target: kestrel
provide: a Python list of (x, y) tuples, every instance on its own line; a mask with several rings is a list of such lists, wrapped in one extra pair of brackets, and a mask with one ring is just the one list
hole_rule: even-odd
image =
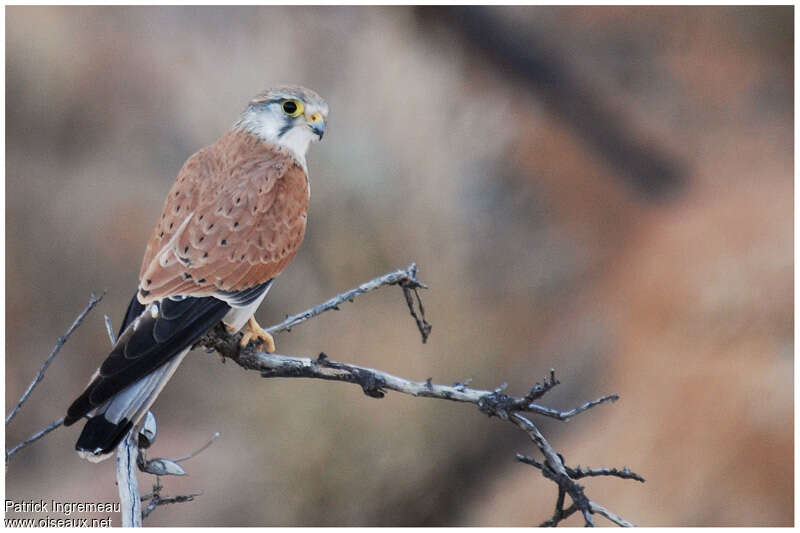
[(165, 201), (163, 211), (147, 245), (141, 267), (138, 288), (127, 309), (118, 340), (84, 392), (70, 406), (64, 422), (67, 427), (87, 415), (91, 415), (76, 444), (79, 455), (94, 462), (107, 458), (131, 427), (139, 422), (191, 347), (204, 334), (221, 320), (232, 331), (244, 330), (242, 346), (255, 339), (271, 352), (275, 349), (273, 338), (258, 325), (253, 316), (276, 277), (296, 255), (305, 233), (310, 191), (305, 155), (311, 141), (322, 139), (329, 107), (316, 92), (297, 86), (285, 86), (265, 91), (250, 102), (233, 127), (212, 145), (202, 149), (187, 159)]

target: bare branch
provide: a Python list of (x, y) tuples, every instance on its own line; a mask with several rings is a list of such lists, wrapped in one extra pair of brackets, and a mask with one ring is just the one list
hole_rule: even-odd
[(123, 527), (141, 527), (142, 516), (141, 503), (138, 486), (137, 469), (137, 462), (139, 451), (131, 430), (117, 447), (116, 474), (121, 507), (121, 521)]
[[(453, 386), (434, 384), (430, 378), (423, 382), (410, 380), (374, 369), (330, 360), (323, 352), (315, 359), (257, 352), (251, 344), (241, 349), (239, 342), (241, 334), (230, 334), (225, 327), (215, 327), (199, 343), (233, 360), (245, 369), (258, 371), (264, 378), (310, 378), (359, 384), (366, 395), (380, 399), (390, 390), (418, 397), (427, 397), (475, 404), (484, 413), (512, 422), (528, 434), (545, 458), (543, 463), (530, 459), (529, 463), (539, 468), (544, 476), (557, 484), (559, 493), (553, 517), (542, 525), (555, 525), (579, 510), (587, 526), (594, 526), (593, 513), (600, 514), (621, 525), (630, 524), (588, 498), (576, 479), (594, 475), (612, 475), (640, 479), (629, 470), (573, 470), (566, 467), (562, 459), (531, 420), (519, 413), (529, 412), (565, 421), (600, 404), (617, 400), (617, 395), (604, 396), (569, 410), (561, 411), (533, 403), (532, 399), (541, 397), (558, 384), (553, 370), (541, 385), (537, 383), (523, 398), (503, 394), (506, 384), (492, 391), (468, 388), (465, 384), (457, 383)], [(567, 510), (563, 510), (565, 494), (569, 495), (574, 504)]]
[[(569, 478), (576, 480), (585, 477), (610, 476), (645, 482), (644, 478), (625, 467), (621, 470), (614, 468), (600, 468), (594, 469), (577, 467), (573, 469), (565, 465), (564, 468)], [(564, 491), (559, 483), (559, 498), (556, 504), (556, 509), (552, 518), (540, 525), (544, 527), (556, 526), (560, 522), (578, 510), (578, 506), (574, 503), (574, 509), (563, 511), (563, 497)], [(594, 502), (587, 500), (589, 510), (593, 513), (600, 514), (620, 526), (630, 527), (634, 525)], [(532, 466), (542, 471), (545, 477), (550, 477), (546, 472), (548, 466), (529, 456), (518, 453), (515, 455), (519, 461)], [(559, 454), (559, 460), (564, 461)]]
[[(403, 290), (406, 301), (411, 315), (415, 321), (422, 337), (423, 344), (426, 343), (428, 337), (432, 329), (432, 325), (426, 321), (424, 308), (418, 290), (422, 286), (416, 281), (412, 282), (401, 282), (400, 284)], [(413, 262), (409, 267), (409, 271), (413, 270), (413, 274), (416, 274), (416, 266)], [(415, 309), (415, 304), (411, 296), (412, 291), (415, 296), (417, 309), (419, 309), (419, 314)]]
[[(216, 431), (209, 441), (197, 450), (185, 456), (175, 459), (158, 458), (150, 460), (146, 459), (146, 449), (138, 448), (137, 465), (140, 471), (157, 476), (151, 493), (140, 496), (139, 501), (143, 503), (149, 500), (149, 504), (141, 511), (140, 518), (141, 522), (147, 518), (157, 506), (192, 501), (203, 492), (171, 497), (161, 497), (161, 490), (163, 486), (161, 482), (161, 475), (186, 475), (185, 469), (178, 463), (192, 458), (206, 450), (221, 434)], [(145, 439), (149, 447), (155, 435), (155, 417), (148, 411), (148, 417), (152, 419), (152, 438)]]
[[(580, 510), (584, 517), (585, 525), (590, 526), (595, 525), (591, 516), (594, 513), (600, 514), (618, 525), (626, 527), (634, 527), (634, 525), (586, 497), (582, 487), (574, 480), (584, 477), (595, 475), (614, 475), (618, 477), (634, 479), (644, 482), (644, 479), (626, 468), (622, 472), (615, 469), (583, 470), (572, 470), (565, 466), (561, 456), (555, 452), (533, 423), (517, 413), (513, 413), (511, 418), (519, 427), (526, 431), (545, 457), (545, 462), (541, 463), (528, 457), (517, 454), (517, 458), (526, 463), (539, 468), (545, 477), (552, 480), (572, 498), (576, 510)], [(553, 518), (541, 525), (556, 525), (571, 514), (560, 510), (558, 502)], [(601, 403), (596, 401), (584, 404), (585, 410)]]
[(559, 523), (567, 518), (576, 512), (578, 508), (574, 503), (568, 508), (565, 511), (563, 508), (565, 491), (559, 487), (559, 496), (553, 517), (542, 523), (539, 527), (557, 527)]
[[(267, 333), (274, 333), (282, 331), (290, 331), (292, 327), (330, 310), (339, 310), (339, 305), (345, 302), (353, 302), (356, 296), (372, 291), (384, 286), (400, 285), (404, 291), (428, 288), (417, 279), (417, 266), (413, 262), (405, 269), (400, 269), (373, 279), (307, 310), (297, 314), (289, 316), (283, 321), (266, 329)], [(425, 330), (424, 311), (420, 306), (421, 319), (417, 317), (411, 304), (408, 305), (420, 328), (420, 332), (424, 341), (430, 331), (430, 325)]]
[(555, 369), (550, 369), (550, 373), (544, 380), (542, 384), (537, 382), (532, 388), (525, 398), (528, 402), (533, 402), (543, 396), (552, 389), (561, 383), (555, 378)]
[[(411, 314), (417, 323), (424, 342), (430, 332), (430, 326), (425, 319), (424, 310), (417, 289), (428, 287), (417, 279), (418, 267), (413, 261), (406, 269), (401, 269), (382, 275), (296, 315), (289, 316), (282, 322), (267, 329), (270, 333), (282, 331), (290, 331), (292, 327), (332, 309), (337, 309), (340, 304), (347, 301), (353, 302), (356, 296), (372, 291), (385, 286), (400, 285), (404, 290)], [(92, 294), (88, 305), (78, 317), (65, 335), (59, 338), (52, 352), (45, 362), (34, 380), (6, 420), (6, 425), (13, 419), (34, 388), (43, 377), (45, 372), (55, 356), (72, 333), (82, 322), (86, 316), (103, 298), (105, 291), (99, 298)], [(19, 444), (6, 453), (6, 460), (20, 449), (34, 442), (50, 432), (60, 426), (51, 424), (33, 435), (28, 441)], [(104, 320), (108, 336), (112, 345), (116, 343), (112, 322), (108, 316), (104, 314)], [(415, 311), (408, 292), (414, 290), (418, 301), (419, 315)]]
[(624, 519), (619, 516), (596, 502), (590, 501), (591, 511), (593, 513), (599, 514), (604, 517), (621, 527), (634, 527), (636, 525)]
[(98, 297), (91, 293), (89, 302), (82, 312), (78, 316), (64, 335), (59, 338), (51, 352), (42, 365), (40, 369), (26, 390), (20, 398), (14, 408), (7, 417), (5, 423), (6, 426), (13, 420), (34, 389), (43, 378), (46, 371), (62, 347), (73, 333), (81, 324), (90, 311), (100, 302), (105, 294), (105, 292)]
[(207, 449), (220, 436), (220, 432), (216, 432), (201, 448), (189, 454), (176, 459), (158, 458), (150, 460), (146, 459), (146, 452), (140, 447), (138, 461), (139, 469), (143, 472), (159, 476), (168, 475), (175, 475), (182, 476), (187, 474), (179, 463), (190, 459), (198, 455)]
[(578, 414), (582, 413), (600, 404), (608, 402), (614, 402), (620, 398), (617, 394), (612, 394), (595, 399), (575, 408), (565, 411), (560, 411), (530, 403), (527, 410), (531, 412), (563, 421), (567, 421)]
[(158, 496), (154, 497), (143, 511), (142, 516), (143, 519), (147, 518), (157, 506), (187, 502), (194, 501), (195, 497), (202, 495), (202, 491), (197, 493), (193, 493), (186, 495), (182, 495), (171, 497), (162, 497)]
[(562, 460), (532, 421), (517, 413), (512, 413), (509, 418), (512, 422), (525, 431), (537, 446), (545, 458), (541, 472), (547, 478), (555, 482), (559, 488), (567, 493), (573, 501), (577, 509), (583, 514), (585, 526), (594, 526), (590, 505), (591, 501), (585, 494), (582, 486), (569, 477)]
[(179, 463), (191, 459), (206, 450), (220, 436), (220, 432), (215, 432), (205, 444), (195, 451), (185, 456), (175, 459), (169, 459), (159, 458), (151, 460), (146, 459), (144, 450), (139, 450), (139, 469), (144, 472), (156, 475), (156, 482), (151, 493), (141, 496), (141, 502), (151, 500), (142, 512), (142, 520), (148, 517), (157, 506), (192, 501), (203, 493), (201, 492), (171, 497), (161, 497), (162, 486), (160, 479), (160, 475), (185, 475), (185, 472)]
[[(553, 516), (541, 525), (555, 526), (579, 510), (587, 526), (594, 526), (592, 514), (598, 514), (621, 526), (628, 526), (632, 524), (588, 498), (576, 480), (596, 476), (612, 476), (644, 482), (642, 477), (626, 468), (619, 470), (615, 468), (569, 468), (531, 420), (521, 413), (536, 414), (564, 421), (601, 404), (618, 400), (617, 394), (604, 396), (568, 410), (559, 410), (534, 403), (559, 384), (552, 369), (542, 384), (536, 383), (525, 396), (517, 397), (505, 394), (506, 384), (492, 390), (473, 389), (467, 386), (471, 380), (449, 386), (433, 383), (431, 377), (424, 381), (413, 381), (378, 370), (330, 360), (323, 352), (315, 359), (259, 352), (252, 343), (242, 349), (239, 344), (242, 333), (231, 334), (220, 324), (204, 335), (193, 347), (202, 346), (234, 361), (247, 370), (257, 370), (264, 378), (310, 378), (358, 384), (369, 397), (382, 398), (390, 390), (418, 397), (427, 397), (474, 404), (484, 413), (513, 423), (528, 434), (544, 457), (542, 462), (517, 453), (518, 459), (539, 469), (545, 477), (555, 482), (559, 491)], [(201, 493), (170, 497), (160, 497), (161, 485), (159, 476), (151, 494), (139, 497), (136, 468), (158, 475), (185, 473), (178, 463), (193, 458), (209, 447), (218, 436), (218, 432), (200, 449), (181, 458), (146, 460), (144, 449), (139, 449), (131, 431), (118, 447), (117, 472), (124, 526), (138, 526), (157, 506), (194, 500)], [(425, 343), (431, 331), (418, 290), (427, 287), (416, 278), (417, 266), (412, 262), (408, 268), (383, 275), (301, 313), (288, 317), (282, 322), (266, 329), (272, 333), (289, 330), (293, 327), (356, 297), (384, 286), (399, 285), (403, 290), (407, 305)], [(61, 338), (36, 378), (7, 419), (9, 423), (43, 375), (55, 355), (72, 332), (100, 299), (92, 296), (90, 303), (66, 334)], [(62, 417), (7, 452), (6, 458), (60, 426), (64, 422)], [(105, 322), (110, 341), (114, 345), (115, 339), (110, 319), (106, 315)], [(570, 496), (572, 505), (564, 509), (566, 495)], [(141, 503), (149, 500), (147, 507), (141, 511)], [(154, 419), (151, 432), (155, 435)]]
[(414, 396), (438, 398), (477, 404), (481, 397), (492, 394), (492, 391), (471, 389), (461, 385), (451, 386), (434, 384), (428, 381), (421, 382), (404, 379), (376, 369), (341, 363), (329, 360), (325, 354), (320, 354), (318, 358), (314, 359), (259, 352), (249, 346), (239, 351), (239, 340), (241, 333), (229, 334), (224, 327), (216, 327), (200, 341), (204, 346), (215, 349), (218, 353), (233, 360), (245, 369), (259, 371), (265, 378), (312, 378), (361, 384), (365, 393), (374, 397), (382, 397), (388, 389)]
[(6, 452), (5, 459), (7, 464), (9, 458), (21, 449), (40, 439), (52, 431), (63, 425), (64, 417), (60, 417), (42, 429), (33, 434), (27, 439), (21, 442)]
[(116, 343), (116, 340), (114, 332), (112, 323), (110, 318), (107, 314), (103, 316), (107, 332), (111, 344), (113, 347)]
[(260, 352), (249, 346), (241, 348), (239, 344), (241, 333), (230, 334), (223, 326), (217, 326), (199, 341), (202, 345), (215, 350), (224, 357), (230, 358), (245, 369), (259, 371), (264, 378), (310, 378), (359, 384), (368, 396), (382, 398), (390, 390), (418, 397), (435, 398), (477, 404), (485, 413), (507, 418), (509, 412), (531, 412), (560, 420), (566, 420), (599, 404), (617, 399), (616, 395), (607, 396), (566, 411), (555, 410), (530, 402), (527, 397), (513, 397), (494, 391), (469, 388), (459, 382), (454, 385), (435, 384), (429, 379), (425, 381), (413, 381), (371, 368), (330, 360), (323, 352), (315, 359)]
[(586, 477), (595, 477), (604, 476), (617, 477), (623, 479), (630, 479), (644, 483), (645, 479), (641, 476), (625, 467), (621, 470), (614, 468), (598, 468), (594, 469), (586, 468), (582, 468), (579, 466), (574, 469), (567, 467), (567, 470), (570, 476), (574, 479), (580, 479)]
[(195, 497), (202, 495), (202, 492), (194, 493), (186, 495), (182, 495), (171, 497), (161, 497), (161, 491), (164, 487), (160, 482), (160, 478), (156, 477), (156, 485), (153, 485), (153, 492), (141, 497), (142, 502), (150, 500), (150, 502), (142, 512), (142, 520), (147, 518), (157, 506), (193, 501)]
[(204, 451), (213, 444), (213, 442), (222, 434), (217, 430), (212, 436), (204, 445), (195, 451), (187, 455), (173, 460), (174, 462), (179, 463), (190, 459), (198, 455)]

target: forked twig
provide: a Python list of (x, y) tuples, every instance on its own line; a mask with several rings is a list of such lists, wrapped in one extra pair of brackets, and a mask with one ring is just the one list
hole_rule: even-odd
[[(626, 468), (569, 468), (532, 421), (522, 413), (540, 415), (564, 421), (601, 404), (617, 400), (618, 396), (614, 394), (601, 397), (569, 410), (557, 410), (535, 402), (559, 384), (552, 369), (542, 384), (536, 383), (525, 396), (516, 397), (504, 393), (505, 385), (490, 391), (467, 387), (471, 380), (451, 385), (435, 384), (430, 377), (424, 381), (413, 381), (378, 370), (331, 360), (323, 352), (315, 359), (265, 353), (256, 350), (252, 343), (242, 349), (239, 344), (242, 333), (230, 334), (225, 327), (216, 326), (196, 343), (233, 360), (245, 369), (259, 371), (264, 378), (312, 378), (358, 384), (369, 397), (382, 398), (389, 390), (420, 397), (435, 398), (474, 404), (484, 413), (511, 422), (527, 433), (545, 459), (540, 462), (526, 455), (516, 454), (519, 460), (538, 469), (559, 487), (554, 516), (542, 524), (555, 526), (576, 512), (581, 513), (587, 526), (594, 525), (593, 514), (601, 515), (618, 525), (628, 526), (632, 524), (587, 497), (577, 480), (585, 477), (608, 476), (645, 481), (638, 475)], [(195, 452), (175, 460), (157, 459), (147, 462), (130, 433), (118, 448), (118, 478), (123, 509), (123, 525), (138, 525), (159, 505), (191, 501), (201, 493), (161, 498), (160, 470), (143, 470), (158, 475), (151, 494), (139, 498), (135, 470), (137, 464), (164, 462), (164, 473), (184, 475), (178, 462), (190, 459), (207, 449), (220, 434), (216, 433), (207, 443)], [(338, 308), (341, 303), (353, 301), (356, 296), (390, 285), (401, 285), (411, 315), (414, 319), (425, 343), (431, 330), (418, 290), (427, 287), (417, 279), (417, 266), (412, 262), (409, 267), (383, 275), (296, 315), (288, 316), (280, 323), (266, 329), (272, 333), (287, 330), (324, 312)], [(55, 355), (72, 332), (100, 299), (93, 296), (89, 305), (58, 343), (36, 378), (7, 419), (7, 423), (11, 420), (39, 381)], [(64, 422), (62, 417), (8, 451), (6, 458), (60, 426)], [(109, 318), (105, 317), (109, 338), (114, 344), (114, 334)], [(565, 509), (565, 499), (568, 494), (573, 502)], [(149, 500), (148, 506), (142, 510), (141, 503)]]
[[(274, 333), (282, 331), (290, 331), (292, 327), (330, 310), (338, 310), (340, 304), (347, 302), (353, 302), (357, 296), (376, 290), (384, 286), (399, 285), (406, 291), (412, 289), (429, 288), (417, 279), (417, 266), (413, 262), (405, 269), (399, 269), (368, 281), (355, 288), (340, 294), (324, 302), (298, 314), (287, 316), (285, 320), (265, 329), (269, 333)], [(427, 334), (421, 326), (420, 331), (424, 339), (427, 338)], [(421, 310), (423, 320), (424, 322), (424, 310)]]
[(72, 334), (81, 324), (90, 311), (100, 302), (105, 294), (105, 292), (98, 297), (91, 293), (89, 302), (82, 312), (78, 316), (64, 335), (59, 338), (51, 352), (45, 360), (38, 372), (7, 417), (5, 423), (6, 427), (13, 420), (23, 405), (27, 400), (35, 388), (42, 380), (46, 371), (56, 356)]
[[(586, 525), (594, 525), (593, 514), (599, 514), (620, 525), (630, 525), (627, 521), (589, 499), (576, 479), (597, 475), (607, 475), (643, 481), (641, 477), (627, 470), (607, 469), (593, 470), (569, 469), (535, 424), (521, 413), (532, 413), (564, 421), (604, 403), (616, 401), (619, 395), (607, 395), (568, 410), (559, 410), (533, 403), (533, 399), (538, 399), (559, 384), (552, 369), (543, 384), (536, 383), (525, 396), (515, 397), (504, 393), (505, 385), (492, 390), (473, 389), (459, 382), (453, 385), (435, 384), (430, 378), (424, 381), (413, 381), (378, 370), (331, 360), (324, 352), (314, 359), (259, 352), (250, 345), (242, 349), (239, 343), (242, 334), (231, 334), (223, 326), (211, 330), (201, 341), (204, 346), (214, 349), (224, 357), (230, 358), (245, 369), (258, 371), (265, 378), (309, 378), (358, 384), (369, 397), (383, 398), (389, 390), (418, 397), (427, 397), (474, 404), (484, 413), (512, 422), (528, 434), (545, 458), (541, 463), (527, 456), (518, 456), (521, 460), (539, 468), (544, 476), (557, 484), (559, 493), (554, 516), (542, 525), (556, 525), (574, 513), (580, 511)], [(565, 495), (569, 495), (574, 504), (568, 509), (563, 509)]]
[(163, 488), (159, 477), (157, 477), (152, 492), (141, 497), (141, 502), (149, 501), (148, 505), (142, 510), (141, 516), (142, 520), (146, 519), (158, 506), (193, 501), (195, 497), (202, 495), (202, 492), (193, 493), (186, 495), (182, 495), (170, 497), (161, 497), (161, 491)]
[[(337, 309), (341, 303), (354, 301), (355, 297), (375, 290), (385, 286), (400, 285), (406, 290), (424, 288), (428, 287), (417, 279), (417, 265), (412, 262), (407, 268), (394, 271), (375, 278), (307, 310), (297, 314), (289, 316), (283, 321), (270, 327), (266, 331), (273, 333), (281, 331), (290, 331), (292, 327), (328, 311)], [(33, 390), (43, 377), (47, 369), (64, 344), (77, 327), (81, 325), (86, 316), (102, 299), (105, 292), (98, 297), (92, 294), (89, 302), (65, 334), (59, 338), (55, 346), (30, 385), (6, 419), (6, 426), (14, 418)], [(37, 441), (63, 424), (63, 418), (55, 421), (32, 435), (24, 441), (16, 445), (6, 452), (6, 460), (20, 450)], [(112, 324), (107, 314), (103, 320), (112, 346), (116, 342)], [(425, 325), (424, 310), (420, 305), (421, 321)], [(422, 327), (420, 331), (425, 339), (428, 335)]]

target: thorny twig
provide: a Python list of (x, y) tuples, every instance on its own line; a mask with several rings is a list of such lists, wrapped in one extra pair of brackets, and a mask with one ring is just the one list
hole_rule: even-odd
[[(471, 389), (461, 382), (451, 386), (433, 383), (431, 379), (424, 381), (413, 381), (370, 368), (333, 361), (322, 352), (316, 359), (293, 357), (256, 351), (251, 345), (241, 350), (239, 344), (240, 334), (231, 334), (223, 327), (217, 327), (207, 334), (202, 341), (203, 345), (214, 348), (218, 353), (233, 360), (245, 369), (259, 371), (264, 378), (311, 378), (359, 384), (366, 395), (380, 399), (390, 390), (419, 397), (428, 397), (475, 404), (484, 413), (512, 422), (528, 434), (545, 457), (544, 468), (539, 468), (545, 477), (555, 482), (559, 488), (559, 496), (554, 517), (543, 525), (555, 525), (577, 511), (581, 512), (587, 525), (594, 525), (592, 514), (599, 514), (620, 525), (626, 526), (631, 524), (588, 498), (576, 479), (593, 475), (611, 475), (643, 481), (641, 477), (626, 469), (586, 470), (566, 468), (562, 460), (532, 421), (519, 413), (528, 412), (565, 421), (598, 405), (618, 399), (618, 395), (608, 395), (569, 410), (563, 411), (541, 406), (532, 402), (559, 384), (552, 369), (543, 384), (536, 384), (525, 396), (515, 397), (503, 394), (504, 386), (493, 390)], [(573, 506), (565, 511), (563, 507), (565, 493), (573, 500)]]
[[(409, 280), (401, 282), (400, 285), (403, 290), (406, 301), (411, 315), (415, 320), (422, 337), (422, 344), (426, 343), (432, 329), (432, 325), (427, 322), (425, 318), (425, 311), (418, 290), (420, 288), (428, 288), (416, 280), (416, 266), (413, 262), (408, 269), (411, 275)], [(420, 312), (416, 311), (414, 301), (411, 296), (412, 291), (416, 299), (416, 305)]]
[(202, 495), (202, 492), (188, 494), (169, 497), (161, 497), (161, 490), (163, 486), (161, 482), (161, 475), (184, 475), (185, 473), (178, 463), (191, 459), (204, 451), (221, 435), (217, 432), (201, 447), (188, 455), (175, 459), (155, 459), (147, 461), (144, 449), (139, 449), (139, 470), (156, 475), (156, 482), (151, 493), (141, 496), (140, 502), (144, 503), (149, 500), (151, 502), (141, 511), (141, 520), (146, 519), (157, 506), (193, 501), (195, 497)]
[[(576, 468), (572, 468), (565, 466), (566, 471), (572, 479), (580, 479), (585, 477), (608, 476), (618, 477), (624, 479), (631, 479), (642, 482), (646, 482), (644, 478), (625, 467), (621, 470), (614, 468), (598, 468), (594, 469), (577, 466)], [(545, 465), (529, 456), (518, 453), (516, 456), (519, 461), (537, 468), (541, 470)]]
[(51, 352), (45, 360), (40, 369), (13, 409), (6, 418), (5, 425), (7, 426), (15, 417), (34, 389), (43, 378), (46, 371), (54, 359), (71, 335), (81, 324), (90, 311), (101, 301), (105, 293), (97, 297), (93, 294), (91, 294), (89, 302), (82, 312), (78, 316), (64, 335), (59, 338)]
[[(593, 513), (600, 514), (620, 526), (631, 527), (631, 523), (592, 501), (579, 497), (580, 505), (577, 501), (569, 509), (563, 510), (565, 490), (560, 482), (554, 478), (565, 474), (557, 474), (547, 465), (534, 459), (529, 456), (518, 453), (515, 455), (519, 461), (541, 470), (544, 476), (550, 479), (554, 479), (559, 486), (559, 493), (554, 514), (552, 518), (542, 523), (539, 527), (550, 527), (555, 526), (562, 520), (566, 519), (579, 509), (583, 511), (587, 510)], [(563, 464), (563, 459), (559, 453), (558, 458), (563, 466), (566, 477), (574, 481), (586, 477), (605, 476), (618, 477), (624, 479), (632, 479), (644, 483), (645, 479), (626, 467), (621, 470), (614, 468), (600, 468), (594, 469), (577, 467), (571, 468)]]
[[(425, 289), (429, 288), (417, 279), (417, 266), (413, 262), (405, 269), (399, 269), (395, 271), (373, 279), (337, 296), (298, 314), (287, 316), (285, 320), (265, 329), (269, 333), (274, 333), (282, 331), (290, 331), (293, 326), (306, 321), (326, 311), (339, 309), (339, 305), (345, 302), (353, 302), (356, 296), (375, 290), (384, 286), (399, 285), (406, 291), (415, 291), (420, 288)], [(423, 321), (417, 320), (424, 341), (430, 331), (430, 325), (424, 321), (424, 309), (419, 309)], [(413, 303), (408, 304), (413, 313)]]
[[(536, 383), (525, 396), (517, 397), (504, 394), (506, 384), (491, 391), (468, 388), (470, 380), (450, 386), (433, 383), (431, 377), (422, 382), (408, 380), (374, 369), (333, 361), (322, 353), (315, 359), (263, 353), (256, 350), (252, 343), (242, 349), (238, 344), (242, 333), (232, 334), (218, 325), (201, 338), (194, 347), (201, 346), (233, 360), (245, 369), (259, 371), (263, 377), (302, 377), (356, 383), (370, 397), (381, 398), (390, 390), (416, 396), (444, 399), (475, 404), (482, 412), (512, 422), (527, 433), (544, 456), (543, 463), (517, 453), (518, 459), (539, 469), (545, 477), (557, 483), (558, 491), (555, 513), (543, 526), (554, 526), (580, 510), (586, 526), (594, 526), (592, 514), (598, 514), (621, 526), (633, 526), (629, 522), (588, 498), (576, 480), (593, 476), (612, 476), (643, 481), (641, 477), (627, 469), (595, 469), (569, 468), (531, 420), (519, 413), (532, 413), (565, 421), (600, 404), (618, 400), (617, 394), (604, 396), (564, 412), (534, 403), (559, 384), (552, 369), (542, 384)], [(288, 330), (294, 326), (338, 306), (346, 301), (352, 302), (356, 296), (389, 285), (401, 285), (410, 312), (425, 343), (432, 327), (427, 321), (418, 289), (427, 287), (416, 278), (417, 266), (412, 262), (408, 267), (374, 279), (308, 310), (292, 316), (266, 330), (271, 333)], [(161, 484), (158, 476), (153, 492), (140, 498), (140, 502), (151, 500), (139, 516), (145, 518), (159, 505), (191, 501), (200, 493), (173, 497), (160, 497)], [(208, 443), (195, 452), (176, 460), (163, 460), (179, 468), (178, 461), (188, 460), (207, 448), (219, 434), (215, 434)], [(56, 421), (29, 439), (31, 443), (59, 426), (63, 419)], [(115, 339), (107, 316), (106, 324), (112, 344)], [(569, 495), (573, 503), (565, 509), (565, 495)], [(140, 456), (138, 463), (150, 463)], [(11, 453), (25, 445), (21, 442)], [(73, 325), (66, 337), (78, 325)]]
[[(298, 314), (287, 316), (285, 320), (266, 329), (267, 332), (274, 333), (282, 331), (290, 331), (292, 327), (330, 310), (338, 309), (340, 304), (354, 301), (355, 297), (385, 286), (400, 285), (404, 291), (415, 291), (428, 287), (417, 279), (417, 265), (412, 262), (407, 268), (401, 269), (382, 275)], [(12, 420), (34, 388), (42, 378), (47, 368), (68, 338), (82, 322), (86, 316), (103, 298), (105, 292), (98, 297), (92, 294), (89, 303), (65, 334), (59, 338), (54, 348), (34, 380), (20, 399), (14, 409), (9, 415), (6, 421), (6, 425)], [(6, 453), (6, 460), (12, 455), (21, 449), (29, 445), (60, 426), (63, 418), (52, 423), (34, 434), (28, 439), (16, 445)], [(425, 321), (424, 311), (419, 300), (421, 319), (417, 319), (424, 340), (430, 331), (430, 325)], [(112, 345), (116, 343), (111, 322), (108, 316), (104, 316), (104, 321), (107, 332)]]
[[(195, 497), (202, 495), (202, 492), (195, 493), (170, 497), (161, 497), (161, 490), (164, 488), (160, 481), (160, 477), (156, 476), (156, 482), (153, 486), (152, 492), (141, 497), (141, 502), (149, 501), (148, 505), (142, 510), (141, 516), (142, 520), (147, 518), (157, 506), (193, 501)], [(213, 440), (208, 443), (213, 442)]]
[[(380, 399), (390, 390), (412, 395), (473, 403), (484, 413), (512, 422), (529, 435), (545, 458), (541, 471), (544, 476), (557, 484), (559, 492), (555, 515), (544, 525), (555, 525), (575, 512), (580, 511), (587, 526), (594, 526), (593, 514), (599, 514), (622, 526), (633, 525), (589, 499), (575, 479), (592, 475), (618, 475), (619, 470), (597, 471), (578, 471), (567, 469), (562, 460), (532, 421), (519, 413), (528, 412), (565, 421), (598, 405), (618, 400), (618, 395), (614, 394), (601, 397), (569, 410), (559, 410), (533, 403), (559, 384), (552, 369), (542, 384), (536, 383), (525, 396), (515, 397), (504, 394), (505, 385), (492, 391), (468, 388), (465, 384), (457, 383), (452, 386), (436, 384), (429, 378), (424, 382), (408, 380), (374, 369), (333, 361), (321, 352), (316, 359), (294, 357), (257, 351), (251, 344), (242, 349), (239, 344), (242, 334), (230, 334), (224, 327), (216, 326), (197, 343), (233, 360), (245, 369), (259, 371), (264, 378), (287, 377), (303, 377), (359, 384), (366, 395)], [(410, 294), (411, 289), (404, 286), (404, 293), (411, 313), (425, 342), (431, 327), (424, 318), (424, 310), (419, 294), (415, 292), (421, 317), (416, 313)], [(416, 279), (416, 269), (413, 263), (409, 269), (413, 282), (424, 288)], [(569, 509), (563, 509), (565, 495), (569, 495), (574, 503)], [(328, 302), (329, 308), (336, 308), (344, 300), (334, 298)], [(631, 472), (628, 478), (644, 480)]]

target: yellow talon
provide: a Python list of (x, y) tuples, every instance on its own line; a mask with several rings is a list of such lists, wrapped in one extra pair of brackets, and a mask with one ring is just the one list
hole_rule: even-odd
[(243, 336), (240, 342), (240, 347), (246, 347), (252, 338), (256, 343), (265, 345), (265, 350), (267, 353), (271, 353), (275, 352), (276, 348), (273, 337), (258, 324), (254, 317), (250, 317), (243, 331)]

